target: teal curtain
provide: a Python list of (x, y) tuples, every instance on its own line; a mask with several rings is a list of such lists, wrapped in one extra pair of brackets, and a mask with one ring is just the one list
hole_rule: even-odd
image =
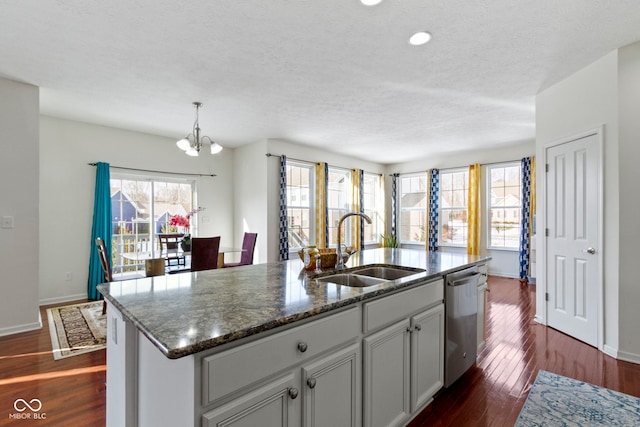
[(100, 162), (96, 164), (96, 174), (93, 221), (90, 245), (90, 257), (88, 281), (88, 299), (95, 300), (100, 299), (100, 293), (96, 290), (97, 285), (105, 282), (104, 275), (100, 261), (97, 247), (95, 243), (96, 238), (99, 237), (104, 240), (108, 254), (112, 254), (112, 215), (110, 191), (110, 171), (108, 163)]

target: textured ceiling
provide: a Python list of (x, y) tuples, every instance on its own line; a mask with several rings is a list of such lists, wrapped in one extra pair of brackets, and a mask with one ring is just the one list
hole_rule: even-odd
[[(0, 0), (0, 76), (40, 86), (43, 114), (174, 137), (185, 136), (195, 120), (192, 100), (205, 103), (199, 121), (204, 133), (226, 146), (237, 146), (267, 138), (283, 139), (386, 164), (418, 159), (437, 153), (510, 145), (535, 138), (535, 94), (617, 48), (640, 39), (640, 3), (636, 0), (484, 0), (386, 0), (376, 7), (365, 7), (357, 0), (203, 0), (192, 1), (144, 0)], [(433, 33), (432, 43), (419, 47), (409, 46), (407, 37), (420, 29)]]

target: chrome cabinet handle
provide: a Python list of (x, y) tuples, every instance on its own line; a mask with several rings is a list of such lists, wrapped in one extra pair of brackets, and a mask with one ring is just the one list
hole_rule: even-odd
[(306, 352), (308, 348), (307, 344), (303, 342), (299, 342), (297, 346), (298, 350), (302, 353)]
[(298, 389), (296, 388), (289, 388), (288, 393), (290, 398), (292, 399), (296, 399), (299, 393)]
[(411, 327), (407, 327), (406, 330), (406, 332), (410, 333), (414, 332), (413, 331)]
[(307, 381), (308, 386), (312, 389), (315, 388), (316, 384), (316, 379), (312, 377), (310, 377)]
[(421, 331), (421, 326), (420, 324), (416, 324), (415, 326), (415, 330), (417, 331)]

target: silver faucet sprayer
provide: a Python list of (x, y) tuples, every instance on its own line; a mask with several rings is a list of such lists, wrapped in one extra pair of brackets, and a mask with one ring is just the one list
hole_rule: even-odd
[(359, 216), (365, 219), (369, 225), (372, 223), (371, 218), (367, 215), (363, 213), (357, 212), (352, 212), (346, 214), (341, 217), (338, 224), (337, 239), (338, 240), (337, 245), (337, 252), (336, 269), (340, 269), (344, 267), (344, 260), (342, 256), (341, 245), (341, 232), (342, 224), (345, 219), (351, 216)]

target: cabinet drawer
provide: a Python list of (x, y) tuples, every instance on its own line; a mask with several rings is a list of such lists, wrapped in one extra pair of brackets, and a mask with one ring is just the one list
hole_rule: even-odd
[(224, 352), (203, 358), (202, 363), (202, 404), (207, 405), (230, 393), (257, 382), (291, 366), (311, 358), (331, 348), (342, 344), (359, 336), (360, 326), (360, 311), (358, 306), (288, 330), (235, 348)]
[(364, 304), (364, 313), (363, 332), (367, 333), (403, 318), (434, 303), (442, 302), (444, 298), (444, 283), (443, 279), (438, 279), (426, 284), (388, 296), (383, 297), (377, 300)]

